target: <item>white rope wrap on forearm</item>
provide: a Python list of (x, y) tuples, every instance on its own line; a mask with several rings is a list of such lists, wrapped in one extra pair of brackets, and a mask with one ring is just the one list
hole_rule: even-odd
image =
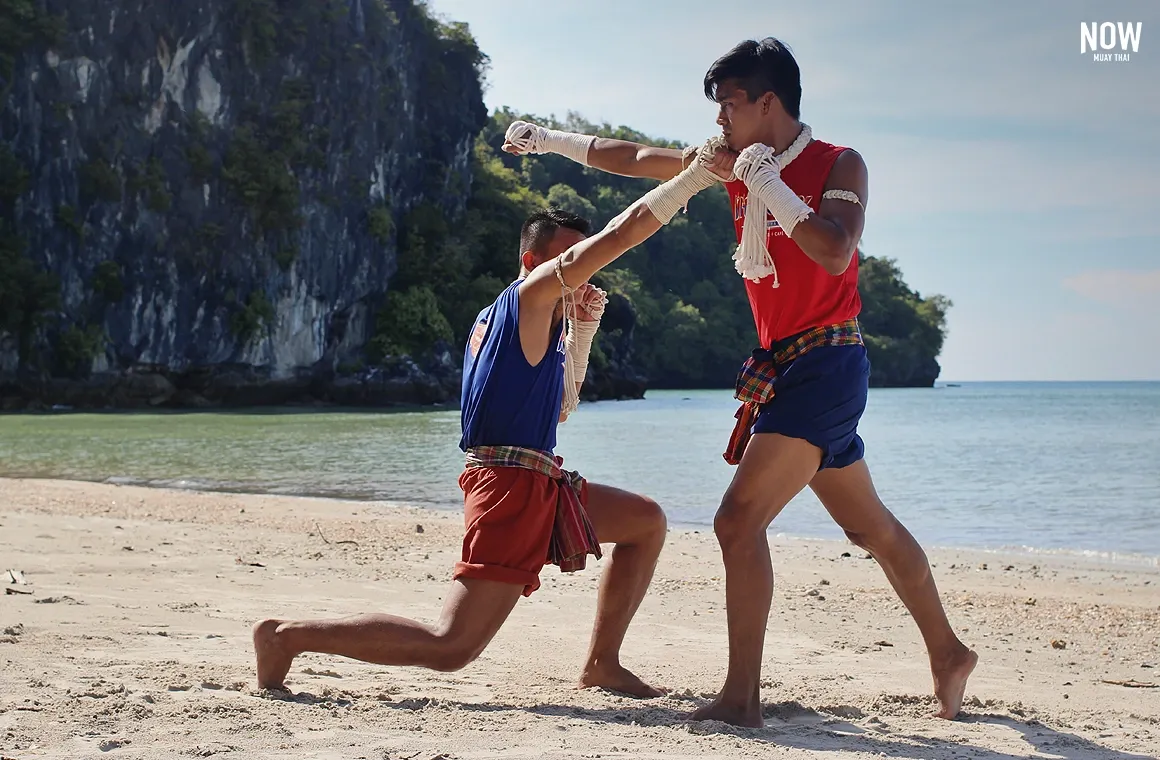
[(569, 415), (579, 407), (579, 389), (585, 380), (592, 343), (599, 328), (600, 321), (570, 320), (566, 346), (564, 388), (562, 411), (565, 416)]
[(768, 233), (767, 216), (770, 212), (788, 235), (792, 236), (793, 229), (813, 211), (781, 178), (780, 172), (801, 154), (812, 138), (811, 128), (802, 122), (802, 129), (795, 141), (781, 155), (775, 155), (770, 147), (757, 143), (742, 150), (734, 164), (734, 173), (749, 189), (741, 241), (733, 257), (736, 270), (744, 277), (755, 282), (773, 274), (773, 287), (780, 287), (775, 264), (768, 248)]
[(546, 128), (535, 124), (523, 121), (514, 121), (509, 127), (505, 135), (505, 140), (522, 153), (541, 154), (554, 153), (566, 157), (583, 165), (588, 166), (587, 156), (589, 148), (596, 138), (594, 136), (568, 132)]
[(723, 144), (723, 138), (719, 136), (709, 139), (698, 153), (696, 160), (674, 177), (645, 194), (642, 199), (656, 218), (664, 225), (668, 224), (693, 196), (719, 182), (721, 178), (708, 169), (706, 165), (713, 155), (719, 141)]
[[(607, 302), (607, 294), (599, 288), (593, 288), (586, 294), (582, 303), (577, 304), (575, 298), (576, 290), (568, 287), (563, 278), (559, 256), (554, 267), (562, 288), (563, 305), (566, 322), (563, 400), (561, 409), (564, 419), (579, 407), (579, 387), (585, 380), (591, 347)], [(578, 306), (584, 308), (596, 321), (580, 320), (576, 316)]]
[(608, 300), (605, 292), (598, 288), (592, 288), (579, 305), (596, 320), (581, 320), (575, 316), (575, 310), (569, 322), (569, 330), (566, 348), (570, 357), (574, 360), (577, 382), (581, 383), (585, 382), (589, 357), (594, 337), (597, 331)]

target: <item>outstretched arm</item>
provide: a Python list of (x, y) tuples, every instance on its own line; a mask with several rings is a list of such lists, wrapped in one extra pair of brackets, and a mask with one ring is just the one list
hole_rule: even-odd
[(628, 251), (646, 240), (674, 217), (695, 194), (717, 183), (719, 178), (697, 159), (676, 176), (651, 190), (614, 219), (600, 232), (579, 242), (560, 255), (536, 267), (519, 286), (520, 330), (521, 340), (527, 360), (534, 365), (542, 359), (547, 348), (548, 329), (557, 304), (565, 292), (575, 290), (587, 282), (593, 275)]
[(565, 156), (579, 163), (617, 175), (666, 181), (680, 173), (690, 161), (681, 150), (654, 147), (623, 140), (553, 130), (529, 122), (515, 121), (507, 129), (503, 150), (516, 155), (554, 153)]

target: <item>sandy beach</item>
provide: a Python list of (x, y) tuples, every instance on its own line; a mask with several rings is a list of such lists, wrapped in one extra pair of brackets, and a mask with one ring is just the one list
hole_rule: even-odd
[(689, 712), (711, 699), (722, 682), (726, 661), (723, 568), (712, 532), (671, 530), (652, 588), (628, 634), (623, 661), (645, 679), (672, 692), (645, 702), (573, 687), (587, 645), (601, 563), (568, 577), (548, 567), (541, 590), (521, 604), (481, 659), (457, 674), (381, 667), (312, 654), (297, 660), (287, 680), (292, 696), (263, 693), (255, 684), (249, 626), (260, 617), (318, 617), (382, 610), (432, 622), (438, 615), (461, 537), (461, 515), (391, 504), (164, 490), (78, 482), (0, 479), (0, 758), (295, 758), (391, 760), (494, 758), (861, 758), (967, 759), (1060, 758), (1119, 760), (1160, 756), (1160, 570), (1154, 567), (1101, 565), (1072, 557), (935, 550), (929, 552), (952, 622), (981, 656), (959, 721), (934, 720), (929, 671), (916, 629), (875, 563), (846, 542), (773, 540), (777, 585), (766, 642), (763, 686), (766, 726), (757, 730), (686, 721)]

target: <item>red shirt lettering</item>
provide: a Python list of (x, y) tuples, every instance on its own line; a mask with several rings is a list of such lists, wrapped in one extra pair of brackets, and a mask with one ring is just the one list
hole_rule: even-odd
[[(860, 313), (861, 302), (858, 290), (858, 250), (854, 254), (850, 265), (841, 276), (833, 276), (806, 255), (769, 213), (767, 220), (767, 246), (778, 273), (779, 287), (773, 288), (774, 277), (770, 275), (757, 282), (746, 279), (745, 284), (761, 346), (767, 349), (776, 342), (810, 329), (854, 318)], [(783, 180), (817, 214), (829, 173), (835, 160), (846, 148), (815, 140), (780, 173)], [(737, 239), (740, 244), (748, 194), (747, 186), (740, 180), (726, 183), (731, 202)]]

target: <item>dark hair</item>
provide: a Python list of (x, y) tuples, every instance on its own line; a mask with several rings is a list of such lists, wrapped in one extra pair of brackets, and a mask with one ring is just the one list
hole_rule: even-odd
[(558, 229), (562, 227), (578, 231), (586, 236), (590, 234), (590, 224), (587, 219), (559, 208), (548, 208), (534, 213), (525, 220), (520, 230), (520, 252), (529, 251), (541, 254)]
[(799, 67), (790, 50), (784, 43), (774, 37), (768, 37), (760, 41), (748, 40), (741, 42), (711, 65), (704, 78), (704, 90), (706, 97), (715, 102), (717, 87), (727, 79), (737, 80), (739, 88), (745, 90), (751, 103), (767, 92), (774, 92), (789, 115), (796, 119), (800, 118), (801, 85)]

